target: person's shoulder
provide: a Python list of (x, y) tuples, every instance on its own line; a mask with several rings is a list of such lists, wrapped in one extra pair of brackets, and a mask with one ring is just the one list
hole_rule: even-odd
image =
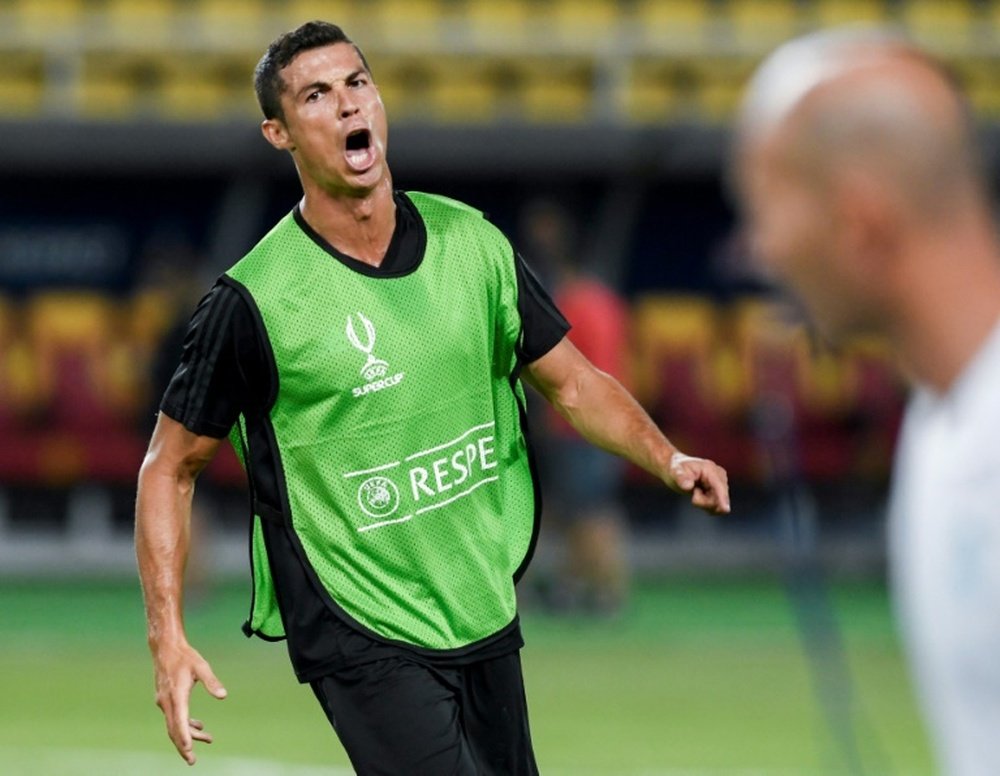
[(296, 223), (296, 211), (291, 211), (280, 220), (238, 261), (229, 268), (225, 274), (231, 278), (242, 280), (252, 273), (268, 266), (276, 267), (275, 262), (269, 261), (275, 252), (285, 249), (290, 241), (297, 240), (302, 231)]
[(416, 192), (405, 192), (423, 221), (428, 233), (438, 239), (469, 247), (474, 246), (478, 249), (468, 254), (490, 259), (489, 263), (513, 266), (515, 251), (507, 235), (489, 219), (487, 214), (469, 205), (446, 196)]
[(466, 217), (485, 220), (485, 214), (480, 210), (468, 204), (444, 195), (413, 191), (408, 191), (404, 193), (422, 213), (429, 211), (444, 214), (461, 217)]

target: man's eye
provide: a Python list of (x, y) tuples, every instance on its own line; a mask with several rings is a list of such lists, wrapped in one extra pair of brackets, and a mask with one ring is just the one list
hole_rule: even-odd
[(306, 99), (307, 102), (313, 102), (317, 100), (321, 96), (322, 92), (318, 91), (313, 92), (309, 93)]

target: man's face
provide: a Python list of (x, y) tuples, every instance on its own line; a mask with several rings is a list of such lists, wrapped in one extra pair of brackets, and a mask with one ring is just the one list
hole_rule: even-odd
[(860, 328), (863, 290), (852, 276), (853, 262), (840, 250), (844, 242), (838, 226), (839, 222), (830, 191), (789, 160), (779, 138), (743, 149), (739, 161), (739, 193), (754, 256), (769, 276), (787, 288), (804, 304), (821, 333), (835, 341)]
[(345, 42), (300, 52), (280, 73), (286, 87), (280, 96), (285, 120), (274, 119), (263, 122), (265, 135), (275, 146), (292, 152), (301, 174), (331, 193), (362, 194), (375, 188), (388, 174), (386, 159), (387, 122), (380, 95), (354, 46)]

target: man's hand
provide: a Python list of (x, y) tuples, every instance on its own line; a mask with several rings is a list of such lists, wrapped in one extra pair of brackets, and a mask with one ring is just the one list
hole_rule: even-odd
[(190, 765), (195, 764), (194, 741), (212, 743), (212, 736), (205, 730), (202, 721), (189, 718), (189, 702), (191, 690), (196, 682), (201, 681), (211, 695), (219, 699), (226, 698), (227, 692), (202, 656), (189, 645), (185, 643), (180, 645), (162, 647), (154, 650), (154, 660), (156, 679), (156, 703), (164, 715), (169, 736), (182, 758)]
[(707, 459), (688, 456), (676, 451), (671, 457), (668, 477), (664, 478), (669, 487), (679, 493), (690, 493), (692, 504), (714, 514), (725, 514), (730, 512), (730, 505), (727, 473), (724, 468)]

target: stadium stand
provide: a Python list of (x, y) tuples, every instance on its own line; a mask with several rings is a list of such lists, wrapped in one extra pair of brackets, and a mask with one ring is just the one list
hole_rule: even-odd
[(491, 0), (466, 0), (459, 10), (470, 49), (489, 49), (489, 47), (525, 39), (534, 22), (531, 0), (506, 0), (502, 3)]
[(35, 115), (42, 110), (45, 93), (45, 71), (43, 57), (40, 51), (13, 51), (4, 56), (4, 66), (0, 71), (0, 101), (4, 115), (20, 117)]
[(887, 22), (890, 17), (888, 4), (879, 0), (812, 0), (804, 9), (809, 26), (816, 27), (825, 27), (856, 23), (877, 24)]
[(649, 54), (667, 49), (690, 53), (703, 50), (711, 44), (715, 25), (709, 0), (637, 0), (634, 9), (634, 19), (636, 31), (635, 39), (642, 53)]
[[(419, 80), (431, 106), (414, 97), (393, 108), (398, 120), (477, 123), (498, 115), (528, 123), (585, 117), (640, 121), (688, 121), (692, 102), (712, 121), (732, 113), (733, 69), (745, 70), (777, 43), (802, 31), (832, 24), (893, 21), (961, 67), (974, 60), (987, 69), (996, 69), (996, 33), (1000, 4), (983, 0), (470, 0), (376, 0), (360, 5), (337, 0), (293, 0), (284, 4), (255, 0), (3, 0), (0, 4), (0, 51), (12, 65), (0, 78), (0, 117), (70, 112), (83, 117), (171, 116), (181, 119), (225, 120), (233, 115), (254, 115), (252, 101), (245, 100), (246, 84), (262, 45), (277, 33), (317, 16), (337, 20), (363, 45), (387, 94), (409, 93)], [(550, 73), (518, 79), (516, 98), (488, 83), (480, 90), (473, 81), (480, 74), (519, 68), (524, 59), (562, 62)], [(427, 60), (462, 58), (469, 67), (432, 67), (426, 79), (414, 79), (381, 64), (407, 58)], [(705, 94), (681, 100), (670, 70), (684, 72), (693, 60), (710, 62), (689, 85)], [(993, 112), (993, 97), (986, 88), (974, 91), (975, 104)], [(467, 97), (470, 109), (467, 113), (452, 108)], [(78, 95), (68, 108), (60, 94)], [(555, 102), (550, 111), (539, 104), (550, 98)]]
[(923, 45), (943, 53), (960, 53), (970, 45), (976, 27), (978, 4), (969, 0), (950, 0), (944, 3), (937, 0), (905, 0), (899, 7), (899, 19), (911, 36)]
[(177, 10), (175, 0), (142, 0), (138, 3), (133, 0), (105, 0), (99, 22), (113, 44), (132, 47), (140, 45), (169, 50), (174, 41), (180, 39), (183, 34), (183, 21)]
[(753, 51), (772, 46), (797, 34), (803, 26), (803, 18), (797, 0), (729, 0), (726, 9), (726, 16), (731, 27), (731, 34), (737, 49)]

